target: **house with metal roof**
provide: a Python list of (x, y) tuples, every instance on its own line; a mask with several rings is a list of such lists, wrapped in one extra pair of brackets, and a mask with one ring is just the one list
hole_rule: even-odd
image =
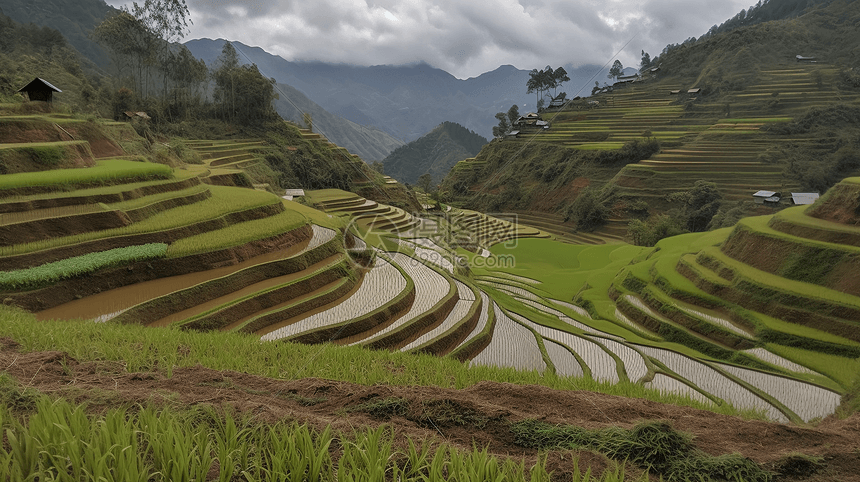
[(768, 204), (779, 203), (781, 199), (781, 193), (777, 192), (764, 190), (760, 190), (753, 194), (754, 199), (757, 204), (761, 204), (768, 203)]
[(54, 92), (61, 93), (62, 91), (50, 83), (38, 77), (17, 91), (20, 93), (26, 93), (30, 101), (37, 101), (52, 102), (52, 97)]

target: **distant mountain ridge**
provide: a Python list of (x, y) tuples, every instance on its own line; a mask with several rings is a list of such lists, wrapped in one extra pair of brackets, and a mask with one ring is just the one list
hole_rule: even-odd
[[(445, 121), (455, 122), (481, 135), (489, 137), (495, 124), (495, 113), (508, 110), (514, 103), (520, 106), (520, 110), (534, 110), (535, 95), (525, 93), (529, 72), (507, 64), (477, 77), (463, 80), (425, 63), (393, 66), (385, 65), (367, 67), (317, 62), (292, 62), (271, 54), (258, 47), (252, 47), (233, 41), (233, 45), (244, 60), (255, 63), (265, 75), (294, 87), (328, 111), (362, 125), (372, 125), (405, 142), (417, 139)], [(594, 80), (605, 82), (607, 69), (594, 65), (573, 66), (564, 65), (571, 79), (558, 90), (567, 92), (569, 97), (590, 93)], [(219, 55), (225, 40), (197, 39), (184, 43), (192, 53), (209, 64)]]
[(303, 113), (310, 113), (312, 118), (313, 130), (323, 135), (332, 142), (347, 149), (350, 153), (359, 155), (365, 162), (382, 161), (391, 151), (404, 144), (387, 133), (372, 127), (364, 126), (328, 112), (292, 86), (280, 83), (276, 85), (279, 93), (279, 99), (275, 100), (274, 106), (279, 115), (285, 119), (293, 121), (301, 125), (303, 121)]
[(440, 181), (456, 163), (464, 159), (474, 157), (488, 141), (483, 137), (456, 123), (450, 122), (444, 122), (426, 135), (394, 150), (383, 162), (386, 174), (402, 182), (415, 184), (421, 175), (429, 173), (436, 182)]

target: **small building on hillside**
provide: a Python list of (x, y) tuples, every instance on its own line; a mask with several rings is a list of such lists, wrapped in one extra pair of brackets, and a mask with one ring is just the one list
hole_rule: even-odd
[(514, 123), (515, 126), (524, 127), (535, 127), (537, 122), (542, 120), (542, 118), (538, 113), (531, 112), (519, 117)]
[(26, 93), (30, 101), (42, 101), (51, 103), (54, 92), (61, 93), (62, 91), (43, 79), (37, 77), (25, 86), (18, 90), (19, 93)]
[(792, 200), (793, 205), (806, 205), (813, 204), (820, 196), (818, 192), (812, 193), (796, 193), (792, 192), (791, 194)]
[(566, 93), (563, 92), (551, 100), (548, 106), (550, 108), (559, 108), (563, 107), (566, 101)]
[(796, 61), (799, 62), (816, 62), (818, 58), (809, 56), (796, 55)]
[(305, 193), (303, 189), (286, 189), (285, 194), (281, 197), (291, 201), (295, 199), (293, 198), (305, 196)]
[(139, 112), (128, 111), (124, 112), (125, 116), (130, 120), (140, 119), (145, 120), (149, 120), (152, 118), (145, 112)]
[(753, 194), (754, 199), (757, 204), (779, 204), (781, 197), (781, 193), (777, 192), (764, 190), (760, 190)]

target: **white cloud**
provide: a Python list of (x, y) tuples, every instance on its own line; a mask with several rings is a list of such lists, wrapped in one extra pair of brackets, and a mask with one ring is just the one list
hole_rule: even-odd
[[(511, 64), (524, 69), (541, 68), (546, 65), (605, 63), (629, 40), (628, 46), (617, 57), (626, 65), (638, 65), (641, 49), (658, 55), (665, 45), (703, 34), (712, 26), (732, 17), (753, 0), (489, 0), (479, 1), (437, 0), (318, 0), (312, 1), (274, 0), (259, 1), (227, 0), (187, 0), (193, 24), (187, 38), (225, 38), (261, 48), (290, 60), (316, 60), (364, 65), (397, 64), (423, 61), (463, 78), (478, 75), (504, 64)], [(112, 5), (123, 5), (127, 0), (107, 0)]]

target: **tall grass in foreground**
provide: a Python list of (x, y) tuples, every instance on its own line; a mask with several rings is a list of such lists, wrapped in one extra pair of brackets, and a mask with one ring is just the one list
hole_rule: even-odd
[[(177, 482), (209, 480), (350, 481), (550, 481), (550, 476), (542, 460), (530, 468), (522, 461), (502, 460), (478, 448), (467, 451), (429, 441), (408, 440), (401, 448), (396, 447), (391, 430), (385, 427), (360, 430), (350, 434), (335, 434), (328, 427), (321, 432), (289, 420), (268, 424), (215, 411), (212, 407), (179, 410), (145, 407), (112, 409), (103, 414), (90, 415), (83, 406), (22, 390), (4, 376), (0, 388), (4, 400), (14, 399), (12, 406), (0, 405), (0, 439), (0, 479), (14, 481), (39, 480), (80, 481), (166, 481)], [(619, 466), (598, 477), (578, 471), (574, 458), (574, 482), (622, 482), (625, 475)]]
[(170, 377), (174, 368), (200, 365), (217, 370), (228, 370), (281, 379), (294, 379), (312, 377), (369, 385), (380, 384), (400, 386), (418, 385), (460, 389), (485, 381), (541, 386), (566, 390), (584, 390), (703, 409), (725, 414), (755, 417), (753, 413), (741, 412), (730, 406), (707, 404), (677, 394), (663, 393), (627, 381), (615, 384), (598, 382), (588, 378), (563, 377), (535, 372), (493, 367), (470, 367), (450, 358), (329, 345), (308, 345), (285, 342), (261, 342), (258, 336), (223, 332), (187, 332), (168, 328), (158, 329), (132, 325), (98, 324), (91, 321), (34, 321), (32, 314), (0, 304), (0, 336), (8, 337), (20, 344), (22, 351), (60, 350), (80, 361), (104, 360), (122, 361), (129, 372), (161, 370)]

